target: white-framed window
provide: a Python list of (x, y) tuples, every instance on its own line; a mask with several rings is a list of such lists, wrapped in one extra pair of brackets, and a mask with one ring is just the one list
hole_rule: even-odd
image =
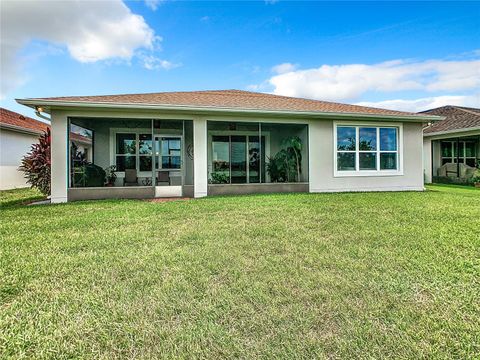
[(383, 125), (371, 124), (360, 125), (349, 123), (336, 123), (334, 127), (334, 176), (367, 176), (398, 175), (402, 174), (401, 144), (402, 128), (401, 124), (397, 125), (391, 125), (387, 124)]
[(475, 141), (459, 141), (458, 150), (457, 149), (456, 141), (442, 141), (441, 145), (442, 165), (449, 163), (456, 163), (458, 158), (460, 163), (463, 163), (469, 166), (474, 167), (476, 166), (476, 145)]
[(153, 149), (152, 144), (152, 138), (151, 134), (139, 132), (116, 131), (114, 137), (114, 147), (115, 151), (114, 156), (114, 161), (117, 171), (122, 172), (126, 169), (135, 169), (140, 172), (152, 171), (152, 153)]

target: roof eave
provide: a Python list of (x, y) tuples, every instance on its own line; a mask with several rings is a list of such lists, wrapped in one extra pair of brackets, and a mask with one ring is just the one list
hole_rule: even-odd
[[(424, 133), (424, 137), (432, 137), (444, 135), (453, 135), (462, 133), (475, 132), (474, 136), (478, 132), (480, 132), (480, 125), (476, 127), (465, 128), (449, 130), (442, 131), (430, 132)], [(427, 128), (423, 130), (425, 131)]]
[(0, 128), (8, 130), (14, 131), (31, 135), (42, 135), (44, 131), (42, 130), (37, 130), (26, 128), (19, 126), (9, 124), (1, 123), (0, 124)]
[(66, 101), (39, 99), (16, 99), (17, 103), (33, 108), (40, 106), (44, 107), (44, 111), (48, 113), (54, 108), (69, 108), (73, 107), (88, 108), (127, 109), (160, 110), (172, 111), (179, 110), (188, 112), (207, 113), (242, 113), (261, 114), (282, 116), (286, 115), (300, 117), (348, 119), (355, 118), (380, 119), (386, 120), (387, 119), (418, 122), (429, 122), (443, 120), (444, 117), (429, 115), (404, 115), (382, 114), (355, 113), (341, 112), (318, 112), (304, 111), (276, 110), (245, 108), (220, 107), (208, 106), (190, 106), (186, 105), (123, 103), (99, 102), (90, 102)]

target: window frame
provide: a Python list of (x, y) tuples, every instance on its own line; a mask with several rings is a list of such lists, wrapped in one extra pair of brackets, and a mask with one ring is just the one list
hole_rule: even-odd
[[(153, 153), (155, 157), (153, 167), (155, 171), (183, 171), (183, 161), (182, 152), (183, 140), (183, 136), (179, 135), (173, 135), (157, 134), (153, 136), (152, 143)], [(163, 155), (163, 148), (162, 144), (165, 138), (169, 140), (174, 139), (178, 140), (180, 143), (180, 150), (179, 148), (180, 155)], [(170, 159), (173, 157), (180, 157), (180, 168), (163, 168), (163, 157), (169, 157)], [(160, 139), (159, 154), (156, 153), (155, 145), (155, 141), (156, 137)], [(158, 157), (158, 169), (156, 163)]]
[[(152, 140), (152, 153), (151, 155), (139, 153), (140, 139), (140, 135), (151, 135), (151, 129), (147, 128), (110, 128), (110, 162), (112, 165), (116, 165), (117, 156), (125, 156), (128, 154), (117, 154), (117, 134), (135, 134), (135, 139), (136, 143), (135, 150), (135, 154), (131, 154), (128, 156), (134, 156), (136, 160), (136, 169), (138, 177), (151, 177), (152, 170), (144, 171), (140, 171), (140, 157), (152, 157), (154, 149), (153, 148), (153, 137)], [(125, 171), (118, 170), (115, 172), (119, 178), (123, 178), (125, 175)], [(152, 167), (154, 166), (152, 163)]]
[[(440, 162), (443, 166), (443, 160), (446, 159), (452, 160), (448, 163), (457, 163), (457, 156), (455, 156), (455, 149), (457, 140), (441, 140), (440, 149)], [(460, 149), (458, 149), (458, 159), (461, 160), (460, 163), (466, 164), (467, 159), (476, 161), (477, 157), (475, 156), (466, 156), (466, 144), (469, 143), (477, 144), (474, 140), (459, 140), (458, 143), (461, 144)], [(445, 143), (450, 143), (451, 151), (452, 156), (448, 157), (444, 157), (442, 151), (442, 145)], [(462, 149), (462, 151), (459, 150)]]
[[(341, 177), (388, 176), (403, 176), (403, 123), (375, 122), (360, 122), (342, 121), (342, 122), (333, 122), (333, 169), (334, 177)], [(351, 127), (355, 128), (355, 150), (343, 151), (345, 150), (338, 150), (337, 139), (337, 131), (338, 127)], [(397, 128), (397, 150), (380, 150), (380, 128)], [(376, 128), (376, 147), (375, 151), (369, 150), (360, 150), (359, 137), (360, 139), (360, 128)], [(355, 170), (338, 170), (337, 163), (338, 157), (338, 153), (355, 153)], [(388, 169), (380, 170), (380, 153), (397, 153), (397, 169), (393, 170)], [(376, 170), (360, 170), (360, 153), (376, 153)]]

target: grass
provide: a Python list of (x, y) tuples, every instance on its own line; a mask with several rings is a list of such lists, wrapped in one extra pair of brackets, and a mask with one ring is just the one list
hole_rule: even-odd
[(1, 193), (0, 252), (0, 358), (285, 358), (480, 358), (480, 190), (431, 185), (428, 192), (264, 195), (208, 198), (183, 202), (155, 203), (134, 200), (83, 202), (46, 206), (26, 206), (18, 204), (39, 196), (30, 190)]

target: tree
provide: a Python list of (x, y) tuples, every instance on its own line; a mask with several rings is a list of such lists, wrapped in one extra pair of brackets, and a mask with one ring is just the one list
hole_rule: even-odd
[(39, 137), (39, 141), (37, 144), (33, 144), (29, 153), (23, 157), (19, 170), (25, 172), (25, 177), (32, 188), (34, 187), (40, 190), (44, 195), (49, 195), (51, 190), (51, 139), (50, 128)]

